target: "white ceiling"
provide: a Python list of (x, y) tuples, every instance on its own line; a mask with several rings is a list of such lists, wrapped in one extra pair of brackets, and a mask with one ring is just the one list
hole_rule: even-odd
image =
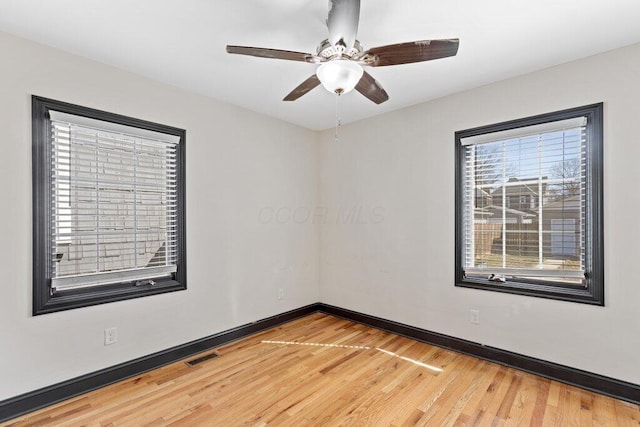
[[(281, 102), (285, 95), (315, 71), (315, 65), (303, 63), (226, 54), (225, 45), (231, 44), (273, 48), (314, 53), (319, 42), (326, 38), (327, 0), (0, 0), (0, 30), (17, 35), (189, 90), (315, 130), (333, 127), (335, 120), (335, 97), (320, 86), (295, 102)], [(388, 91), (391, 100), (378, 106), (354, 91), (340, 98), (340, 114), (343, 124), (489, 83), (627, 45), (640, 42), (640, 0), (460, 0), (442, 1), (412, 0), (363, 0), (358, 38), (365, 48), (421, 39), (460, 38), (458, 56), (429, 62), (367, 69)]]

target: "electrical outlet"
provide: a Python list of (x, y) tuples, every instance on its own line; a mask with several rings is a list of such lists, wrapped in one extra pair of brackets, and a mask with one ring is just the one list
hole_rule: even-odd
[(480, 311), (476, 309), (471, 309), (470, 312), (470, 323), (475, 324), (480, 324)]
[(108, 328), (104, 330), (104, 346), (113, 344), (117, 342), (117, 328), (115, 327), (111, 327), (113, 328)]
[(284, 288), (279, 288), (278, 291), (278, 300), (280, 300), (284, 299), (284, 296), (285, 292)]

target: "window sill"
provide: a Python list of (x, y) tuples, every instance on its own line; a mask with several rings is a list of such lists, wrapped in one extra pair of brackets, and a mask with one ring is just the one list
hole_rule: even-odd
[(61, 291), (48, 296), (42, 304), (36, 305), (34, 300), (33, 314), (38, 315), (78, 308), (113, 302), (183, 290), (186, 290), (186, 285), (174, 280), (165, 280), (163, 281), (158, 281), (155, 285), (151, 286), (117, 285), (103, 286), (82, 290), (66, 291)]
[(492, 291), (520, 295), (566, 301), (588, 304), (593, 305), (604, 306), (604, 297), (596, 295), (588, 288), (573, 286), (560, 287), (556, 285), (552, 285), (518, 282), (514, 281), (500, 282), (495, 282), (484, 279), (466, 278), (461, 280), (456, 280), (455, 287), (460, 287)]

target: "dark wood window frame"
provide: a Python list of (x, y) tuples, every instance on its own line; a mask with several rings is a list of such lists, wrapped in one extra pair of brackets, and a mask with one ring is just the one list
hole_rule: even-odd
[[(147, 121), (32, 95), (32, 124), (33, 246), (33, 315), (37, 315), (100, 304), (177, 291), (186, 289), (186, 229), (185, 196), (185, 150), (186, 130)], [(178, 253), (177, 270), (172, 276), (158, 279), (155, 283), (138, 286), (133, 283), (125, 283), (96, 286), (80, 289), (53, 292), (51, 285), (52, 264), (50, 250), (52, 246), (50, 229), (51, 225), (51, 165), (50, 110), (172, 135), (180, 138), (177, 151), (177, 247)]]
[[(604, 266), (603, 175), (603, 103), (594, 104), (530, 117), (455, 132), (455, 286), (583, 303), (604, 306)], [(586, 254), (585, 272), (586, 287), (569, 286), (560, 284), (556, 285), (545, 282), (508, 280), (504, 282), (496, 282), (476, 277), (465, 277), (463, 265), (464, 235), (463, 189), (464, 175), (464, 148), (461, 139), (480, 135), (573, 118), (586, 117), (588, 134), (586, 150), (587, 217), (585, 246)]]

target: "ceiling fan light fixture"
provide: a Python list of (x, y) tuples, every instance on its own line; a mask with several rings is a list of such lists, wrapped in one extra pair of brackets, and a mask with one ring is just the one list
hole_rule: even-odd
[(353, 90), (362, 77), (364, 71), (362, 67), (354, 61), (341, 59), (335, 59), (321, 64), (316, 71), (316, 75), (324, 87), (331, 93), (343, 94)]

